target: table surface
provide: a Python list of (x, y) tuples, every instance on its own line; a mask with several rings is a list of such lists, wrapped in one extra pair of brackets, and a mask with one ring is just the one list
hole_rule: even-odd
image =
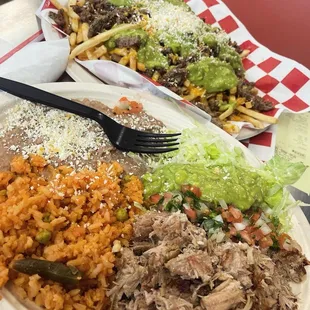
[[(308, 23), (308, 16), (310, 12), (310, 0), (296, 0), (292, 2), (289, 0), (254, 0), (250, 1), (246, 0), (223, 0), (237, 17), (241, 20), (257, 40), (275, 52), (299, 61), (310, 68), (310, 59), (309, 55), (310, 41), (304, 34), (306, 29), (310, 30), (310, 23)], [(13, 48), (29, 37), (38, 30), (38, 21), (35, 16), (35, 12), (42, 2), (41, 0), (33, 0), (29, 1), (19, 0), (0, 0), (0, 38), (11, 43)], [(292, 187), (288, 187), (295, 200), (302, 200), (310, 205), (310, 196)], [(65, 72), (59, 80), (61, 82), (73, 81)], [(302, 207), (302, 208), (310, 223), (310, 207)], [(292, 10), (292, 3), (294, 3), (294, 10), (295, 14), (291, 14)], [(281, 37), (278, 33), (282, 33)]]

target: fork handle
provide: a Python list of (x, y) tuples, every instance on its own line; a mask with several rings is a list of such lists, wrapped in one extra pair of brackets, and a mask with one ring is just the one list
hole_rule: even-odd
[(58, 109), (75, 114), (77, 114), (83, 117), (90, 118), (96, 121), (100, 120), (102, 118), (103, 114), (96, 110), (78, 103), (70, 100), (50, 93), (39, 89), (32, 86), (4, 78), (0, 77), (0, 89), (17, 97), (31, 101), (35, 103), (40, 103), (47, 106)]

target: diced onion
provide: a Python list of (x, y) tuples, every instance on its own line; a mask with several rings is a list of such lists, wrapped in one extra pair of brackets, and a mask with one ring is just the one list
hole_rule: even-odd
[(183, 206), (185, 209), (191, 209), (191, 208), (189, 204), (190, 203), (184, 203)]
[(233, 224), (237, 231), (241, 231), (245, 229), (246, 227), (246, 226), (243, 222), (241, 223), (233, 223)]
[(267, 235), (272, 232), (272, 230), (265, 222), (260, 228), (263, 234), (266, 235)]
[(123, 101), (119, 103), (119, 108), (123, 110), (129, 110), (130, 109), (130, 105), (128, 101)]
[(221, 199), (218, 201), (222, 208), (226, 210), (228, 209), (228, 207), (226, 203), (223, 199)]
[(274, 211), (270, 208), (268, 208), (264, 210), (264, 213), (267, 215), (271, 215), (273, 212)]
[(220, 243), (224, 240), (225, 236), (225, 233), (220, 229), (218, 229), (214, 231), (213, 232), (209, 239), (218, 242), (216, 243)]
[(261, 215), (261, 219), (265, 221), (266, 223), (270, 222), (270, 220), (263, 212)]
[(286, 239), (283, 244), (283, 249), (285, 249), (287, 251), (291, 251), (292, 249), (291, 240), (287, 239)]
[(245, 218), (244, 217), (242, 223), (246, 226), (250, 225), (249, 224), (249, 220)]
[(215, 221), (223, 223), (223, 219), (221, 215), (220, 214), (215, 217), (214, 218)]
[(256, 221), (255, 226), (255, 227), (259, 227), (263, 225), (264, 223), (265, 225), (265, 222), (261, 217)]
[(200, 205), (200, 209), (202, 212), (206, 211), (210, 210), (209, 209), (205, 203), (201, 202), (198, 204)]

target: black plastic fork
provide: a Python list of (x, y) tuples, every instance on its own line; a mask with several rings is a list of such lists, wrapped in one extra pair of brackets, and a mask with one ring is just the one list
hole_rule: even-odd
[(66, 111), (84, 117), (89, 118), (100, 124), (112, 144), (118, 149), (124, 151), (129, 151), (139, 153), (163, 153), (177, 150), (178, 140), (180, 133), (162, 134), (144, 132), (128, 128), (118, 123), (109, 117), (99, 111), (73, 101), (50, 93), (28, 85), (18, 82), (0, 77), (0, 89), (17, 97), (31, 101), (35, 103), (39, 103), (50, 107)]

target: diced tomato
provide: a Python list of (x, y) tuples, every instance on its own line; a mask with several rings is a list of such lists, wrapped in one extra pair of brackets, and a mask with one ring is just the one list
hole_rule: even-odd
[(155, 204), (157, 204), (160, 200), (162, 197), (162, 196), (158, 194), (153, 194), (155, 195), (150, 196), (150, 201)]
[(262, 248), (267, 248), (273, 245), (273, 241), (271, 237), (268, 235), (266, 236), (265, 236), (259, 240), (259, 246)]
[(233, 222), (235, 220), (232, 214), (228, 211), (223, 211), (222, 214), (221, 213), (223, 219), (230, 223), (231, 222)]
[(253, 245), (254, 241), (253, 241), (248, 233), (244, 230), (240, 232), (240, 234), (241, 238), (245, 241), (250, 245)]
[(190, 208), (184, 208), (184, 211), (187, 216), (190, 220), (190, 221), (195, 222), (197, 218), (197, 214), (195, 210)]
[(199, 187), (190, 185), (186, 184), (188, 185), (182, 185), (181, 190), (184, 193), (188, 191), (191, 191), (196, 197), (200, 198), (202, 194), (202, 193)]
[[(137, 102), (138, 101), (129, 101), (127, 97), (123, 97), (119, 99), (119, 102), (126, 105), (126, 108), (117, 107), (117, 105), (113, 110), (113, 112), (116, 114), (136, 114), (142, 111), (143, 110), (143, 106), (142, 104)], [(128, 104), (128, 109), (127, 107)]]
[(290, 240), (291, 240), (291, 237), (288, 235), (284, 233), (282, 233), (278, 238), (279, 245), (281, 249), (285, 249), (285, 244), (287, 239)]
[(257, 227), (251, 226), (247, 226), (245, 229), (245, 231), (249, 233), (250, 234), (257, 229), (255, 228)]
[(169, 192), (165, 192), (167, 193), (164, 193), (164, 198), (167, 199), (172, 199), (173, 198), (173, 194)]
[(143, 108), (142, 104), (135, 101), (130, 101), (129, 103), (131, 108), (130, 111), (130, 113), (135, 114), (140, 113), (143, 109)]
[(252, 215), (251, 219), (254, 223), (260, 218), (261, 214), (260, 213), (256, 213)]
[(239, 209), (232, 207), (234, 206), (229, 206), (228, 211), (229, 209), (229, 211), (233, 217), (234, 219), (233, 218), (232, 222), (237, 223), (241, 223), (243, 221), (243, 217), (241, 211)]
[(257, 229), (251, 233), (251, 237), (257, 241), (258, 241), (265, 237), (261, 229)]
[(127, 97), (123, 97), (119, 99), (119, 102), (125, 102), (129, 101)]

